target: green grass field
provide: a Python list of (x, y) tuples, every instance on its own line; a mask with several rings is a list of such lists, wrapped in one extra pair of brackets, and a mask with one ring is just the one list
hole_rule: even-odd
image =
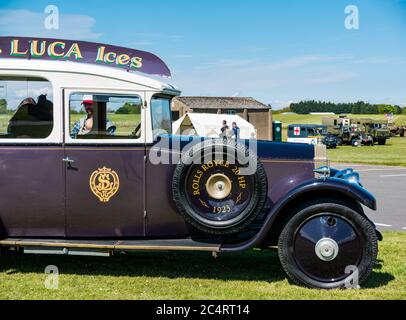
[[(378, 262), (367, 282), (358, 290), (340, 290), (326, 291), (303, 288), (289, 283), (280, 265), (276, 250), (262, 251), (253, 250), (238, 254), (224, 255), (214, 260), (209, 253), (137, 253), (106, 258), (63, 256), (9, 255), (0, 257), (0, 299), (182, 299), (201, 299), (205, 300), (220, 299), (230, 300), (235, 299), (406, 299), (406, 233), (398, 233), (386, 232), (384, 236), (384, 241), (380, 243)], [(43, 271), (47, 265), (56, 265), (59, 269), (59, 288), (51, 290), (44, 287), (46, 276)]]
[[(360, 163), (370, 164), (389, 165), (395, 165), (406, 166), (406, 138), (395, 137), (388, 140), (385, 146), (364, 147), (356, 148), (349, 146), (343, 146), (333, 150), (328, 150), (328, 155), (330, 161), (337, 162)], [(116, 135), (127, 136), (132, 133), (140, 121), (140, 115), (126, 115), (108, 114), (108, 119), (117, 125)], [(320, 124), (324, 116), (316, 115), (304, 115), (288, 114), (290, 115), (275, 114), (273, 119), (282, 121), (283, 125), (283, 137), (286, 142), (286, 136), (287, 126), (294, 123), (303, 124), (312, 124), (310, 123)], [(0, 115), (0, 132), (6, 132), (10, 115)], [(384, 115), (353, 115), (353, 117), (380, 119), (384, 119)], [(401, 124), (406, 124), (406, 115), (395, 116), (396, 123)], [(71, 121), (71, 125), (78, 120), (85, 115), (73, 115)]]
[(406, 137), (393, 137), (387, 141), (387, 144), (383, 146), (375, 145), (371, 147), (367, 146), (358, 147), (344, 146), (339, 147), (336, 149), (328, 149), (328, 156), (329, 160), (334, 162), (357, 163), (381, 165), (385, 165), (406, 166)]
[[(363, 147), (342, 146), (335, 149), (328, 150), (328, 157), (330, 161), (336, 162), (359, 163), (383, 165), (393, 165), (406, 166), (406, 138), (395, 137), (388, 140), (386, 145), (382, 146), (376, 145), (372, 147), (362, 146)], [(323, 116), (319, 115), (301, 115), (291, 114), (285, 115), (279, 114), (275, 114), (274, 119), (282, 122), (283, 128), (283, 138), (285, 142), (286, 140), (287, 125), (291, 124), (321, 124)], [(386, 118), (382, 115), (350, 115), (350, 117), (359, 118), (370, 118), (383, 120)], [(395, 122), (400, 125), (406, 124), (406, 115), (397, 115), (395, 118)]]

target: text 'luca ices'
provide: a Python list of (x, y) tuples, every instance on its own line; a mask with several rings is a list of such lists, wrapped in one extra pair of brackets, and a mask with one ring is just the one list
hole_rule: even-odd
[[(40, 58), (46, 56), (55, 59), (63, 59), (61, 60), (72, 59), (79, 60), (83, 59), (82, 51), (81, 51), (79, 43), (74, 42), (68, 47), (64, 41), (55, 41), (51, 42), (34, 40), (30, 41), (28, 49), (22, 49), (19, 40), (11, 40), (10, 56), (15, 57), (23, 57)], [(111, 64), (115, 64), (122, 67), (128, 66), (134, 69), (138, 69), (142, 67), (142, 57), (131, 57), (127, 54), (120, 54), (116, 52), (106, 50), (106, 46), (99, 46), (97, 49), (97, 53), (94, 61), (100, 63)]]

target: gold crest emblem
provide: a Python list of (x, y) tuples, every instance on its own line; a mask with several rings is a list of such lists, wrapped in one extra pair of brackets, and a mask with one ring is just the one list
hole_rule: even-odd
[(116, 172), (113, 170), (104, 166), (104, 167), (94, 171), (91, 175), (89, 180), (90, 188), (96, 197), (102, 202), (108, 202), (112, 196), (116, 194), (119, 188), (119, 178)]

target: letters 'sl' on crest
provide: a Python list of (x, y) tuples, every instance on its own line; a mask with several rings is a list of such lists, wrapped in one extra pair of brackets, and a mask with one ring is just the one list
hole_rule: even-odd
[(108, 202), (117, 192), (119, 188), (119, 178), (116, 172), (110, 168), (105, 167), (97, 169), (91, 174), (89, 182), (91, 190), (98, 199), (102, 202)]

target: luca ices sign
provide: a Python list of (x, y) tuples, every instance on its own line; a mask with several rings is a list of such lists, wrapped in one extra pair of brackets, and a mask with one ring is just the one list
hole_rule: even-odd
[(0, 37), (0, 58), (16, 58), (50, 60), (58, 60), (78, 62), (110, 66), (125, 69), (128, 71), (136, 71), (148, 74), (170, 77), (171, 75), (170, 71), (166, 64), (157, 56), (148, 52), (121, 47), (83, 41), (63, 40), (58, 39), (38, 38), (8, 37)]

